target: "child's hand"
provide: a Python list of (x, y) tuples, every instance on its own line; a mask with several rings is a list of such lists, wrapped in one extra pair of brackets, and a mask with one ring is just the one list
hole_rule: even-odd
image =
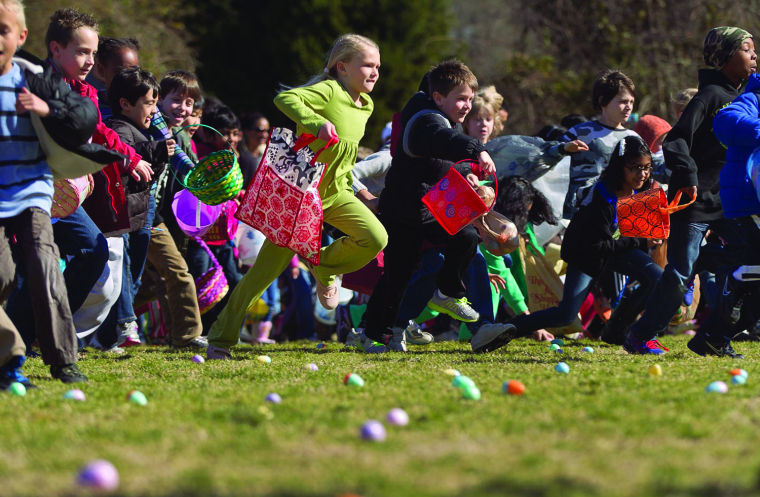
[(176, 142), (174, 139), (167, 139), (165, 141), (167, 149), (168, 156), (171, 157), (175, 154)]
[(483, 178), (487, 177), (495, 173), (495, 164), (490, 156), (487, 151), (482, 151), (478, 157), (479, 164), (481, 172)]
[(370, 193), (367, 189), (357, 191), (356, 195), (362, 202), (367, 207), (372, 211), (377, 213), (379, 204), (379, 198)]
[(338, 134), (334, 124), (327, 120), (320, 129), (318, 133), (317, 138), (326, 142), (331, 140), (338, 139)]
[(153, 175), (153, 171), (150, 164), (144, 160), (140, 160), (134, 170), (130, 173), (133, 178), (138, 181), (150, 181)]
[(564, 148), (565, 152), (569, 153), (573, 153), (590, 150), (589, 149), (588, 145), (584, 142), (580, 140), (575, 140), (565, 143)]
[(663, 244), (663, 240), (661, 239), (647, 239), (648, 247), (652, 247), (659, 246)]
[(494, 287), (495, 290), (498, 291), (506, 288), (506, 281), (500, 275), (488, 273), (488, 277), (490, 282)]
[(537, 341), (549, 341), (555, 339), (554, 335), (544, 329), (539, 329), (541, 330), (537, 330), (532, 333), (532, 338)]
[(472, 173), (471, 173), (466, 176), (466, 180), (473, 189), (477, 189), (479, 185), (479, 180), (478, 176)]
[(25, 87), (23, 87), (17, 98), (16, 107), (17, 113), (21, 114), (27, 112), (31, 112), (41, 117), (45, 117), (49, 115), (50, 111), (49, 105), (43, 100), (31, 92)]

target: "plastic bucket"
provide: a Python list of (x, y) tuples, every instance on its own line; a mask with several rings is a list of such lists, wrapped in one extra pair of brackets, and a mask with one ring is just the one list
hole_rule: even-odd
[(216, 221), (223, 209), (223, 205), (216, 205), (212, 206), (205, 204), (195, 197), (190, 191), (184, 189), (175, 194), (172, 204), (172, 210), (175, 216), (180, 229), (187, 235), (192, 237), (201, 236), (207, 232)]
[(630, 237), (660, 239), (668, 239), (670, 230), (670, 214), (683, 209), (695, 201), (695, 198), (686, 204), (678, 205), (682, 194), (682, 190), (678, 191), (669, 205), (666, 196), (662, 188), (654, 188), (626, 197), (621, 198), (617, 200), (617, 210), (618, 226), (622, 236)]
[(435, 186), (435, 187), (423, 196), (422, 201), (437, 221), (449, 234), (454, 235), (480, 215), (487, 213), (490, 208), (483, 201), (462, 175), (456, 170), (453, 166)]

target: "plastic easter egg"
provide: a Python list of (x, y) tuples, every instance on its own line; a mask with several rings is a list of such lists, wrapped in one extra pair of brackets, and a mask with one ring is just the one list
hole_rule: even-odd
[(111, 491), (115, 490), (118, 486), (119, 482), (119, 475), (117, 470), (110, 462), (103, 460), (94, 460), (89, 463), (80, 470), (77, 480), (78, 484), (84, 487), (98, 490)]
[(510, 380), (503, 383), (502, 389), (505, 394), (514, 395), (522, 395), (525, 390), (525, 386), (522, 382), (515, 380)]
[(462, 397), (468, 400), (473, 400), (478, 401), (481, 397), (481, 393), (477, 386), (471, 385), (472, 386), (467, 386), (461, 389)]
[(468, 377), (463, 375), (455, 376), (452, 382), (452, 386), (460, 389), (470, 387), (474, 387), (475, 385), (474, 381)]
[(310, 363), (306, 365), (303, 368), (309, 371), (318, 371), (318, 369), (319, 369), (317, 365), (313, 363)]
[(276, 404), (280, 404), (282, 401), (282, 399), (280, 395), (276, 393), (270, 393), (265, 397), (265, 401)]
[(134, 390), (127, 393), (127, 400), (131, 403), (136, 405), (143, 406), (147, 405), (147, 399), (143, 393), (139, 391)]
[(256, 357), (256, 360), (262, 363), (267, 364), (271, 363), (272, 361), (271, 357), (265, 355), (261, 355)]
[(747, 376), (738, 375), (736, 375), (732, 377), (731, 382), (734, 384), (741, 385), (746, 384), (747, 380)]
[(696, 335), (696, 331), (691, 329), (687, 330), (686, 330), (682, 333), (685, 335), (691, 336), (695, 336)]
[(589, 346), (587, 346), (582, 348), (582, 352), (586, 353), (590, 353), (590, 354), (595, 352), (593, 348)]
[(21, 383), (17, 382), (12, 382), (9, 387), (9, 391), (12, 395), (17, 396), (25, 396), (27, 391), (25, 386)]
[(716, 381), (709, 384), (706, 388), (706, 392), (713, 393), (725, 393), (728, 391), (728, 387), (726, 383), (722, 381)]
[(663, 375), (663, 371), (660, 365), (658, 364), (652, 364), (648, 369), (648, 374), (652, 376), (661, 376)]
[(360, 434), (361, 438), (368, 441), (381, 442), (386, 439), (386, 432), (385, 428), (382, 423), (376, 420), (369, 420), (363, 424), (360, 430)]
[(553, 343), (552, 343), (549, 348), (551, 351), (555, 351), (560, 349), (561, 348), (559, 344)]
[(318, 350), (324, 349), (326, 346), (325, 344), (320, 342), (320, 343), (317, 344), (316, 347)]
[(404, 426), (408, 425), (409, 421), (409, 417), (407, 413), (403, 409), (399, 408), (392, 408), (386, 416), (386, 420), (389, 424), (397, 426)]
[(733, 376), (743, 376), (746, 378), (748, 375), (747, 371), (743, 369), (735, 368), (728, 372)]
[(557, 338), (554, 339), (550, 341), (551, 344), (555, 344), (561, 347), (562, 346), (564, 345), (564, 340)]
[(84, 401), (86, 400), (86, 396), (81, 390), (77, 389), (67, 390), (63, 395), (63, 398), (71, 400)]
[(558, 354), (563, 354), (564, 352), (565, 351), (561, 348), (556, 348), (558, 349), (554, 349), (554, 352)]
[(344, 377), (344, 384), (348, 386), (354, 386), (363, 387), (365, 382), (358, 374), (350, 373)]
[(458, 370), (449, 368), (444, 370), (444, 374), (455, 377), (458, 376), (462, 375), (461, 374)]
[(556, 372), (564, 374), (568, 374), (570, 370), (570, 368), (568, 364), (564, 362), (560, 362), (554, 368)]
[(192, 356), (191, 360), (196, 363), (203, 364), (201, 363), (205, 363), (205, 359), (201, 356), (196, 354), (197, 355)]

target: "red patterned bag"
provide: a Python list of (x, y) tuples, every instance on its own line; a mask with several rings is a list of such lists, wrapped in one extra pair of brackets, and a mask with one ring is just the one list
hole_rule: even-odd
[(319, 265), (323, 215), (321, 198), (317, 189), (327, 164), (315, 162), (322, 151), (337, 142), (336, 137), (315, 153), (307, 146), (317, 139), (314, 135), (303, 134), (296, 140), (292, 131), (284, 128), (273, 128), (266, 149), (256, 173), (236, 213), (238, 219), (260, 231), (274, 244), (291, 249), (314, 265)]

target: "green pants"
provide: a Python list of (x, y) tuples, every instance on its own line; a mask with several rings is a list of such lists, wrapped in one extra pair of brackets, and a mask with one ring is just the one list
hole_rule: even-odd
[[(342, 191), (327, 199), (323, 199), (324, 221), (333, 226), (347, 235), (322, 248), (320, 256), (320, 265), (314, 269), (315, 275), (324, 285), (332, 284), (335, 275), (352, 272), (361, 268), (376, 256), (387, 244), (387, 234), (381, 223), (369, 209), (349, 191)], [(290, 249), (277, 246), (267, 240), (263, 245), (255, 263), (243, 277), (231, 294), (228, 302), (209, 331), (209, 343), (218, 347), (230, 348), (238, 343), (239, 332), (248, 307), (252, 302), (260, 297), (264, 291), (287, 267), (294, 254)]]

